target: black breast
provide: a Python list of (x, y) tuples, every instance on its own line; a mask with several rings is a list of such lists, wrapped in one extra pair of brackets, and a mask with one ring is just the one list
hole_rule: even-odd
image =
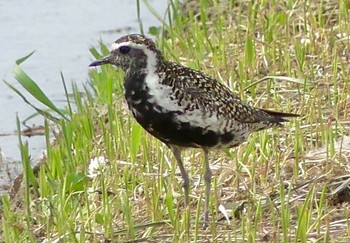
[(221, 141), (221, 135), (219, 135), (213, 131), (207, 131), (200, 127), (191, 126), (188, 122), (181, 122), (175, 118), (176, 116), (181, 115), (181, 111), (169, 111), (164, 109), (154, 102), (144, 81), (146, 74), (134, 75), (130, 76), (127, 76), (124, 85), (125, 91), (125, 95), (129, 108), (132, 112), (133, 115), (140, 125), (148, 132), (166, 144), (173, 144), (185, 147), (212, 147), (218, 145)]

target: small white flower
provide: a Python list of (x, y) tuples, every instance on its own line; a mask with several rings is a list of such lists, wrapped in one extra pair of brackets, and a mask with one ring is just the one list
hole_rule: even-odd
[(301, 38), (300, 43), (306, 46), (307, 44), (308, 46), (311, 42), (312, 41), (308, 38)]
[(108, 159), (102, 156), (98, 156), (100, 157), (96, 157), (90, 160), (88, 168), (88, 177), (93, 179), (94, 178), (101, 174), (101, 172), (103, 172), (105, 168), (107, 163), (108, 163)]

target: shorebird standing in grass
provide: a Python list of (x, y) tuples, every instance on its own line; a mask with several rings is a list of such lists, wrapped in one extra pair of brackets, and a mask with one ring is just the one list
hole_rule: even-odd
[(282, 122), (287, 122), (286, 117), (295, 117), (299, 115), (288, 113), (284, 113), (256, 108), (243, 103), (240, 98), (227, 87), (208, 75), (176, 63), (165, 60), (153, 41), (145, 36), (137, 34), (122, 36), (113, 43), (111, 53), (106, 57), (90, 64), (90, 66), (97, 66), (105, 64), (111, 64), (122, 69), (125, 73), (124, 87), (126, 100), (129, 108), (137, 121), (145, 130), (168, 146), (174, 154), (182, 176), (186, 207), (189, 203), (189, 178), (182, 161), (181, 152), (184, 148), (201, 148), (204, 152), (205, 160), (205, 172), (204, 176), (205, 186), (205, 206), (204, 221), (208, 222), (209, 210), (209, 202), (212, 175), (208, 157), (209, 149), (214, 148), (230, 148), (235, 147), (243, 143), (251, 133), (272, 127), (282, 126)]

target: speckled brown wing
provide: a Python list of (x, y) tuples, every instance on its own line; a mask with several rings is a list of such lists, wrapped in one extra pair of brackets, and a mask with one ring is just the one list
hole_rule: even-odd
[(173, 68), (176, 68), (177, 77), (172, 77), (173, 82), (171, 85), (175, 88), (174, 92), (179, 94), (179, 101), (184, 104), (191, 105), (202, 110), (221, 119), (233, 119), (240, 122), (253, 122), (256, 120), (252, 115), (255, 109), (243, 103), (242, 100), (227, 87), (211, 77), (206, 75), (202, 72), (193, 70), (173, 63)]
[(230, 89), (213, 78), (199, 71), (196, 71), (174, 63), (172, 63), (172, 68), (176, 69), (177, 77), (172, 77), (173, 83), (172, 84), (175, 89), (175, 93), (179, 92), (179, 101), (187, 106), (188, 110), (199, 109), (202, 111), (204, 117), (212, 116), (216, 116), (218, 120), (233, 120), (240, 123), (244, 123), (252, 125), (256, 123), (256, 130), (258, 130), (275, 125), (280, 125), (281, 122), (288, 121), (282, 117), (294, 117), (299, 116), (294, 114), (278, 112), (255, 108), (246, 104), (234, 93)]

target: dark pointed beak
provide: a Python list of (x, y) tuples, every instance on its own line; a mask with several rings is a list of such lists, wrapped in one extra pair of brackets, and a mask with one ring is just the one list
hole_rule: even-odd
[(93, 67), (102, 65), (106, 64), (110, 64), (110, 62), (111, 56), (109, 55), (99, 60), (97, 60), (93, 62), (89, 65), (89, 67)]

